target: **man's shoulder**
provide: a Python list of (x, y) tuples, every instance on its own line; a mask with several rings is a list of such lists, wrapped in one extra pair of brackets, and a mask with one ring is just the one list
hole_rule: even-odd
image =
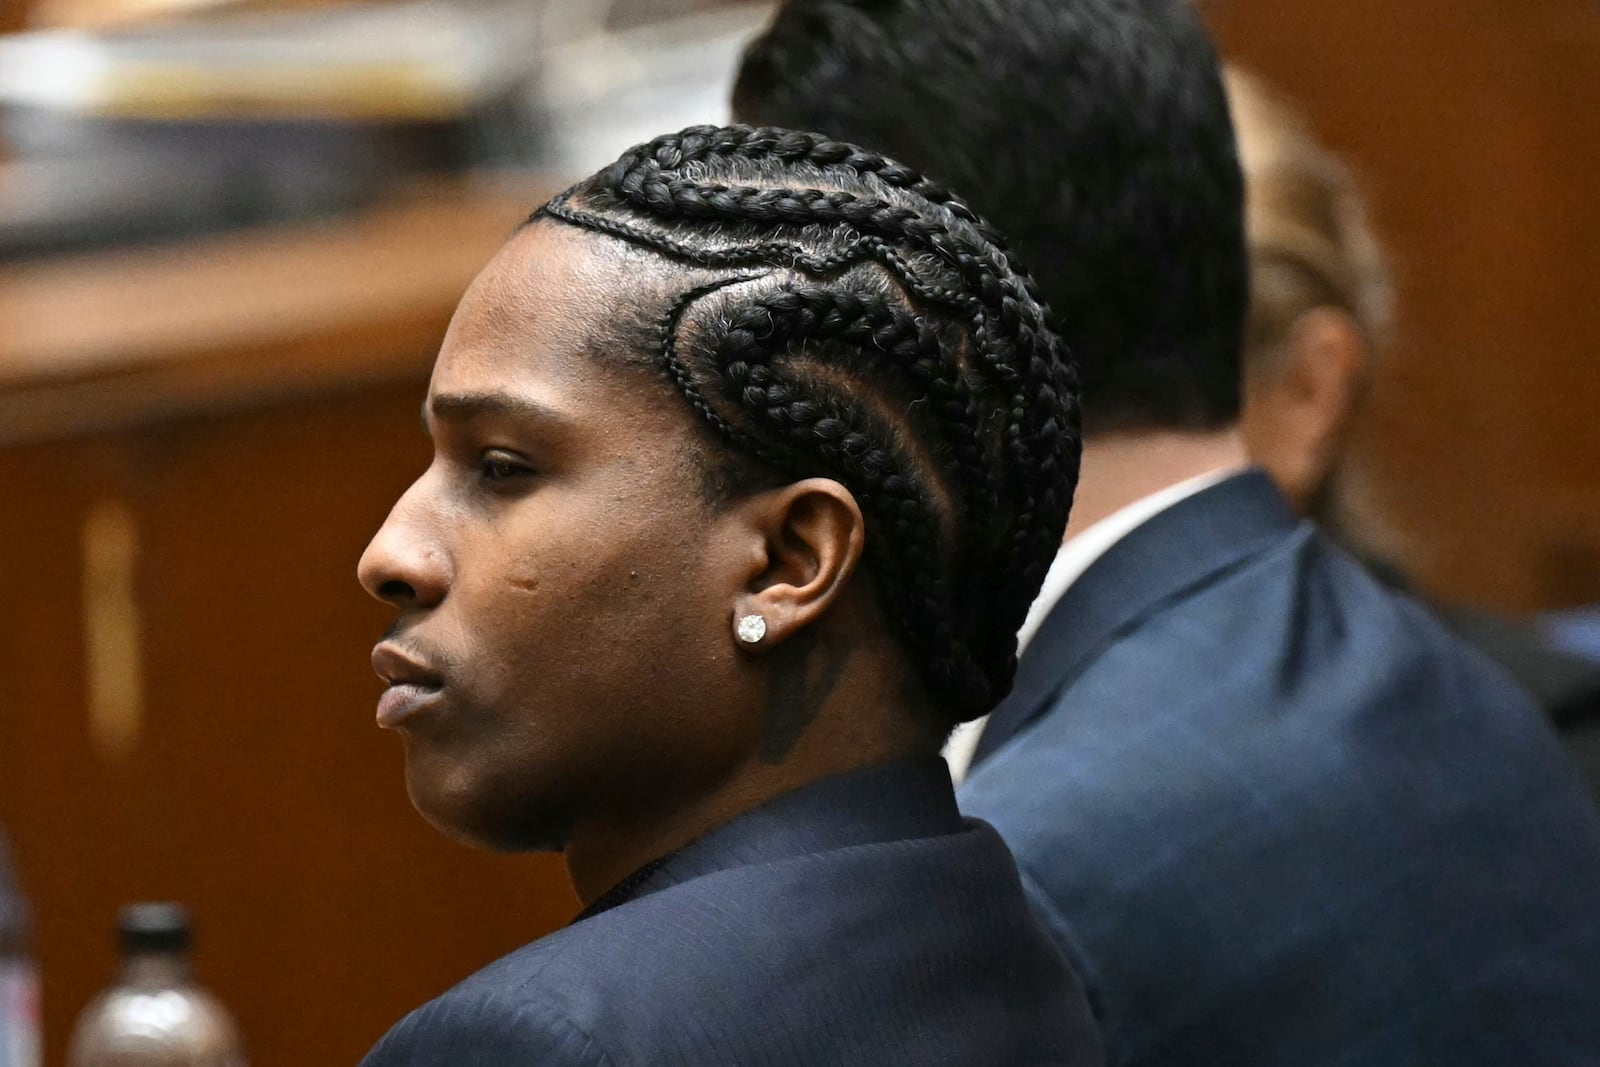
[(703, 878), (683, 887), (674, 887), (593, 916), (553, 932), (493, 962), (402, 1019), (369, 1054), (362, 1067), (398, 1067), (403, 1064), (500, 1064), (516, 1062), (591, 1065), (610, 1064), (607, 1047), (620, 1048), (623, 1061), (633, 1032), (647, 1031), (691, 1010), (689, 1002), (705, 996), (707, 977), (720, 969), (736, 973), (738, 947), (749, 938), (745, 929), (708, 936)]
[[(1402, 730), (1430, 715), (1447, 716), (1461, 724), (1522, 730), (1540, 723), (1525, 693), (1485, 657), (1449, 632), (1432, 612), (1409, 595), (1391, 588), (1304, 524), (1226, 569), (1207, 575), (1160, 602), (1128, 626), (1110, 635), (1056, 697), (1043, 721), (1072, 716), (1081, 727), (1129, 735), (1181, 719), (1197, 730), (1256, 729), (1265, 722), (1285, 741), (1299, 731), (1321, 736), (1337, 726), (1374, 725), (1370, 717), (1380, 712), (1384, 729)], [(1150, 731), (1150, 743), (1171, 744)], [(1116, 589), (1100, 589), (1095, 595), (1116, 596)]]
[(398, 1067), (403, 1064), (499, 1064), (515, 1062), (596, 1065), (609, 1064), (607, 1045), (627, 1047), (630, 1030), (647, 1029), (686, 1010), (683, 1003), (704, 994), (706, 976), (719, 963), (736, 971), (729, 949), (745, 940), (744, 931), (724, 931), (721, 938), (708, 937), (705, 927), (705, 878), (682, 887), (673, 887), (561, 928), (489, 964), (402, 1019), (369, 1054), (362, 1067)]
[(443, 1064), (484, 1067), (523, 1062), (579, 1067), (605, 1067), (613, 1062), (568, 1001), (568, 991), (557, 982), (543, 981), (540, 941), (478, 973), (403, 1017), (364, 1058), (361, 1067), (394, 1067)]
[[(782, 1062), (870, 1062), (893, 1053), (907, 1062), (974, 1063), (1088, 1062), (1096, 1043), (1081, 990), (1029, 916), (1003, 845), (989, 828), (970, 824), (962, 833), (865, 845), (705, 873), (652, 891), (571, 925), (493, 964), (403, 1022), (385, 1043), (403, 1047), (443, 1021), (462, 1034), (483, 1020), (493, 1034), (532, 1035), (576, 1063), (634, 1062), (636, 1056), (663, 1062), (742, 1062), (775, 1057)], [(379, 1046), (371, 1067), (413, 1062), (400, 1055), (382, 1059)]]
[[(1069, 825), (1052, 816), (1067, 805), (1120, 827), (1148, 822), (1151, 834), (1226, 810), (1241, 817), (1284, 793), (1297, 803), (1344, 804), (1357, 781), (1370, 793), (1383, 783), (1429, 772), (1435, 790), (1493, 791), (1570, 773), (1558, 745), (1527, 695), (1491, 662), (1446, 631), (1426, 607), (1387, 587), (1323, 538), (1303, 528), (1265, 547), (1232, 569), (1182, 591), (1103, 643), (1032, 723), (974, 770), (960, 792), (963, 810), (997, 824), (1014, 850), (1019, 849), (1017, 813), (1038, 810), (1053, 832), (1074, 833), (1081, 819)], [(1263, 825), (1291, 831), (1274, 818)]]
[(1595, 975), (1584, 955), (1600, 946), (1591, 895), (1600, 891), (1600, 827), (1556, 740), (1524, 693), (1486, 660), (1451, 637), (1424, 607), (1384, 586), (1322, 538), (1300, 530), (1152, 610), (1136, 627), (1113, 635), (1038, 719), (975, 769), (959, 793), (964, 811), (994, 823), (1012, 847), (1046, 922), (1099, 996), (1114, 1047), (1201, 1023), (1172, 1015), (1177, 1006), (1221, 1012), (1224, 1001), (1248, 1017), (1250, 999), (1301, 968), (1316, 968), (1350, 1013), (1373, 1006), (1411, 984), (1441, 1003), (1472, 999), (1459, 985), (1475, 974), (1482, 1000), (1514, 985), (1516, 969), (1530, 959)]

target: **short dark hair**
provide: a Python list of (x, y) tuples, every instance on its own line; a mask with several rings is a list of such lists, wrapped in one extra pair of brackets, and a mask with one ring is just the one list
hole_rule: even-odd
[[(988, 710), (1008, 691), (1015, 666), (1015, 635), (1059, 545), (1076, 482), (1080, 448), (1074, 374), (1027, 277), (1006, 257), (991, 230), (955, 196), (888, 158), (818, 136), (775, 129), (697, 127), (644, 144), (544, 206), (534, 215), (605, 234), (662, 257), (672, 284), (649, 314), (649, 349), (661, 372), (726, 448), (788, 479), (821, 476), (837, 479), (854, 494), (866, 519), (866, 558), (888, 620), (914, 655), (944, 728)], [(637, 324), (622, 323), (623, 336), (636, 336)]]
[(952, 186), (1005, 233), (1031, 269), (1081, 370), (1086, 423), (1093, 433), (1121, 429), (1214, 429), (1236, 420), (1240, 402), (1240, 353), (1248, 287), (1242, 219), (1242, 182), (1217, 57), (1188, 0), (790, 0), (746, 53), (733, 96), (737, 119), (815, 129), (886, 152)]

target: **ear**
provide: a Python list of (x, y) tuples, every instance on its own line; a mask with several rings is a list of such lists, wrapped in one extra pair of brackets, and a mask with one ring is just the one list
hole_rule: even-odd
[(735, 598), (730, 626), (753, 614), (765, 622), (765, 632), (756, 642), (739, 641), (740, 646), (752, 652), (778, 644), (816, 622), (839, 602), (860, 561), (865, 539), (865, 522), (855, 498), (843, 485), (830, 479), (812, 478), (759, 494), (737, 505), (739, 523), (749, 532), (753, 549), (741, 592)]
[(1267, 469), (1296, 508), (1304, 513), (1341, 457), (1370, 372), (1370, 348), (1363, 332), (1350, 315), (1337, 308), (1317, 307), (1296, 318), (1284, 347), (1248, 377), (1245, 392), (1244, 431), (1252, 456)]

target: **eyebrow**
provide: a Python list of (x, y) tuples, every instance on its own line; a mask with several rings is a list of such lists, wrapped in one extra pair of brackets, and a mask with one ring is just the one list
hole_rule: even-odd
[(430, 429), (430, 419), (454, 422), (463, 422), (482, 417), (508, 417), (530, 421), (553, 422), (564, 422), (567, 418), (552, 407), (531, 398), (502, 392), (454, 393), (437, 394), (423, 401), (421, 419), (424, 430)]

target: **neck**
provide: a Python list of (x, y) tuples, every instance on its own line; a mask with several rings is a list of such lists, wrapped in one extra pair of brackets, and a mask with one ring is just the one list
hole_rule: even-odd
[[(819, 694), (810, 719), (791, 746), (776, 756), (762, 738), (755, 738), (750, 753), (710, 788), (699, 788), (675, 801), (665, 799), (580, 820), (573, 828), (564, 852), (575, 891), (585, 908), (648, 863), (679, 850), (719, 826), (782, 795), (836, 775), (936, 751), (916, 701), (896, 671), (881, 669), (882, 661), (860, 650), (849, 658), (836, 690)], [(749, 721), (761, 721), (763, 712), (753, 708)], [(773, 685), (773, 690), (781, 700), (785, 686)]]
[(1140, 499), (1187, 480), (1215, 471), (1245, 468), (1249, 462), (1241, 434), (1235, 426), (1223, 430), (1206, 432), (1155, 431), (1110, 433), (1085, 438), (1081, 474), (1065, 536), (1068, 540), (1105, 518)]

